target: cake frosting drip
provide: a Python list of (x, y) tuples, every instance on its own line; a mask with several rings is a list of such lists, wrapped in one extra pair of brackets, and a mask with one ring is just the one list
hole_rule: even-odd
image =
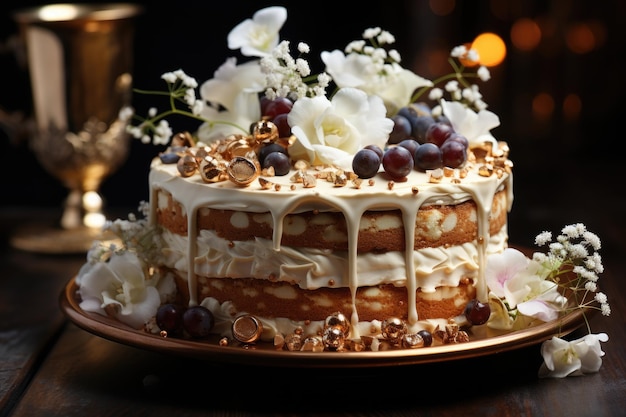
[[(156, 157), (152, 164), (149, 178), (151, 193), (151, 221), (156, 223), (156, 211), (159, 205), (159, 190), (167, 191), (175, 201), (184, 202), (188, 234), (186, 239), (171, 233), (165, 233), (170, 248), (167, 254), (167, 265), (186, 273), (191, 305), (198, 304), (197, 276), (256, 277), (267, 278), (270, 271), (276, 271), (279, 279), (292, 282), (304, 288), (328, 286), (330, 274), (334, 271), (333, 286), (349, 287), (354, 303), (357, 288), (386, 282), (406, 286), (408, 297), (408, 324), (415, 324), (419, 319), (415, 305), (417, 289), (428, 293), (439, 285), (457, 285), (462, 276), (474, 278), (478, 298), (486, 303), (488, 296), (484, 275), (485, 255), (503, 250), (507, 243), (506, 227), (494, 236), (489, 235), (489, 218), (494, 196), (498, 191), (507, 190), (506, 211), (510, 210), (513, 202), (512, 174), (508, 172), (486, 176), (480, 175), (478, 167), (469, 165), (463, 178), (443, 177), (440, 182), (430, 182), (428, 173), (412, 171), (406, 181), (391, 183), (380, 175), (371, 183), (364, 183), (358, 188), (350, 184), (340, 187), (320, 179), (314, 188), (291, 182), (291, 175), (265, 178), (280, 188), (263, 189), (257, 182), (242, 188), (229, 181), (210, 184), (203, 181), (198, 173), (186, 178), (180, 177), (175, 164), (164, 164)], [(363, 213), (373, 210), (401, 210), (406, 247), (414, 246), (416, 217), (422, 206), (459, 204), (470, 200), (475, 202), (478, 232), (475, 241), (454, 247), (389, 253), (375, 256), (357, 255), (357, 241)], [(343, 214), (347, 223), (348, 251), (341, 253), (281, 247), (283, 221), (289, 213), (338, 211)], [(198, 231), (196, 224), (199, 211), (206, 207), (214, 209), (235, 210), (256, 213), (270, 213), (273, 226), (272, 241), (228, 242), (217, 238), (207, 231)], [(358, 311), (353, 307), (351, 321), (356, 332), (359, 322)]]

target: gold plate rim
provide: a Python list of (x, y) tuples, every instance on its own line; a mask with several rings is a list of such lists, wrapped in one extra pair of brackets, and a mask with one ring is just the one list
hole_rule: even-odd
[(413, 365), (472, 358), (518, 349), (538, 344), (555, 336), (562, 337), (572, 332), (582, 325), (584, 320), (583, 311), (579, 308), (565, 315), (561, 319), (546, 323), (542, 322), (525, 329), (501, 334), (491, 337), (479, 337), (468, 342), (413, 349), (397, 349), (381, 351), (341, 352), (294, 352), (276, 349), (271, 343), (259, 343), (245, 347), (240, 345), (219, 346), (217, 337), (201, 341), (163, 337), (132, 328), (112, 318), (95, 313), (82, 311), (77, 296), (77, 285), (74, 277), (66, 285), (59, 297), (60, 308), (68, 319), (82, 329), (105, 339), (141, 349), (198, 359), (253, 365), (308, 368), (315, 367), (350, 368), (381, 366)]

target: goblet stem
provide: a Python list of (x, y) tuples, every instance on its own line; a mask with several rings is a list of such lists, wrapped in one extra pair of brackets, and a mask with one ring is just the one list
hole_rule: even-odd
[(103, 212), (103, 199), (97, 191), (90, 191), (84, 192), (79, 189), (71, 189), (65, 201), (64, 208), (60, 223), (63, 228), (68, 229), (74, 229), (84, 227), (96, 229), (100, 229), (105, 224), (106, 218)]

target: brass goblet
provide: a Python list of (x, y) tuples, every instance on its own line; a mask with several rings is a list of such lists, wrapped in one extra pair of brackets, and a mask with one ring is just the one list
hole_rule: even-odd
[(142, 10), (135, 4), (54, 4), (20, 11), (13, 13), (26, 47), (33, 98), (36, 128), (29, 142), (32, 151), (43, 168), (63, 183), (69, 190), (60, 221), (60, 228), (19, 234), (12, 240), (14, 246), (33, 251), (62, 253), (86, 251), (98, 235), (106, 219), (103, 213), (103, 201), (99, 191), (102, 181), (120, 167), (127, 159), (130, 138), (126, 131), (127, 122), (123, 110), (130, 105), (132, 86), (131, 68), (133, 60), (132, 45), (134, 33), (133, 18)]

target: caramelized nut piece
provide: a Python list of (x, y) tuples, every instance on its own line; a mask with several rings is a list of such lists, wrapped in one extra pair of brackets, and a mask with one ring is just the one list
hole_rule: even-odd
[(263, 330), (263, 325), (257, 318), (248, 314), (246, 315), (240, 316), (235, 319), (231, 327), (233, 337), (241, 343), (254, 343), (259, 340)]
[(205, 182), (209, 183), (213, 183), (222, 181), (226, 179), (226, 173), (225, 171), (226, 167), (224, 163), (210, 156), (207, 156), (201, 160), (199, 168), (199, 172), (201, 177)]
[(314, 176), (308, 173), (305, 173), (302, 177), (302, 181), (304, 189), (305, 188), (314, 188), (316, 185), (317, 180)]
[(259, 183), (260, 183), (262, 189), (266, 190), (272, 188), (272, 187), (274, 184), (274, 183), (264, 178), (260, 177), (259, 179)]
[(182, 177), (190, 177), (195, 173), (198, 166), (197, 162), (194, 156), (186, 152), (177, 162), (177, 168), (179, 172)]
[(237, 156), (230, 161), (227, 168), (228, 176), (231, 181), (240, 186), (247, 186), (260, 176), (260, 168), (257, 162), (242, 156)]
[(192, 136), (189, 132), (185, 131), (186, 132), (181, 132), (174, 135), (171, 142), (171, 146), (174, 147), (192, 147), (196, 144)]
[(491, 165), (487, 164), (486, 164), (479, 167), (479, 171), (478, 172), (480, 176), (487, 177), (491, 176), (493, 173), (493, 168)]
[(267, 120), (263, 120), (254, 124), (252, 130), (252, 134), (254, 141), (258, 144), (265, 144), (275, 142), (279, 137), (278, 127), (272, 122)]

